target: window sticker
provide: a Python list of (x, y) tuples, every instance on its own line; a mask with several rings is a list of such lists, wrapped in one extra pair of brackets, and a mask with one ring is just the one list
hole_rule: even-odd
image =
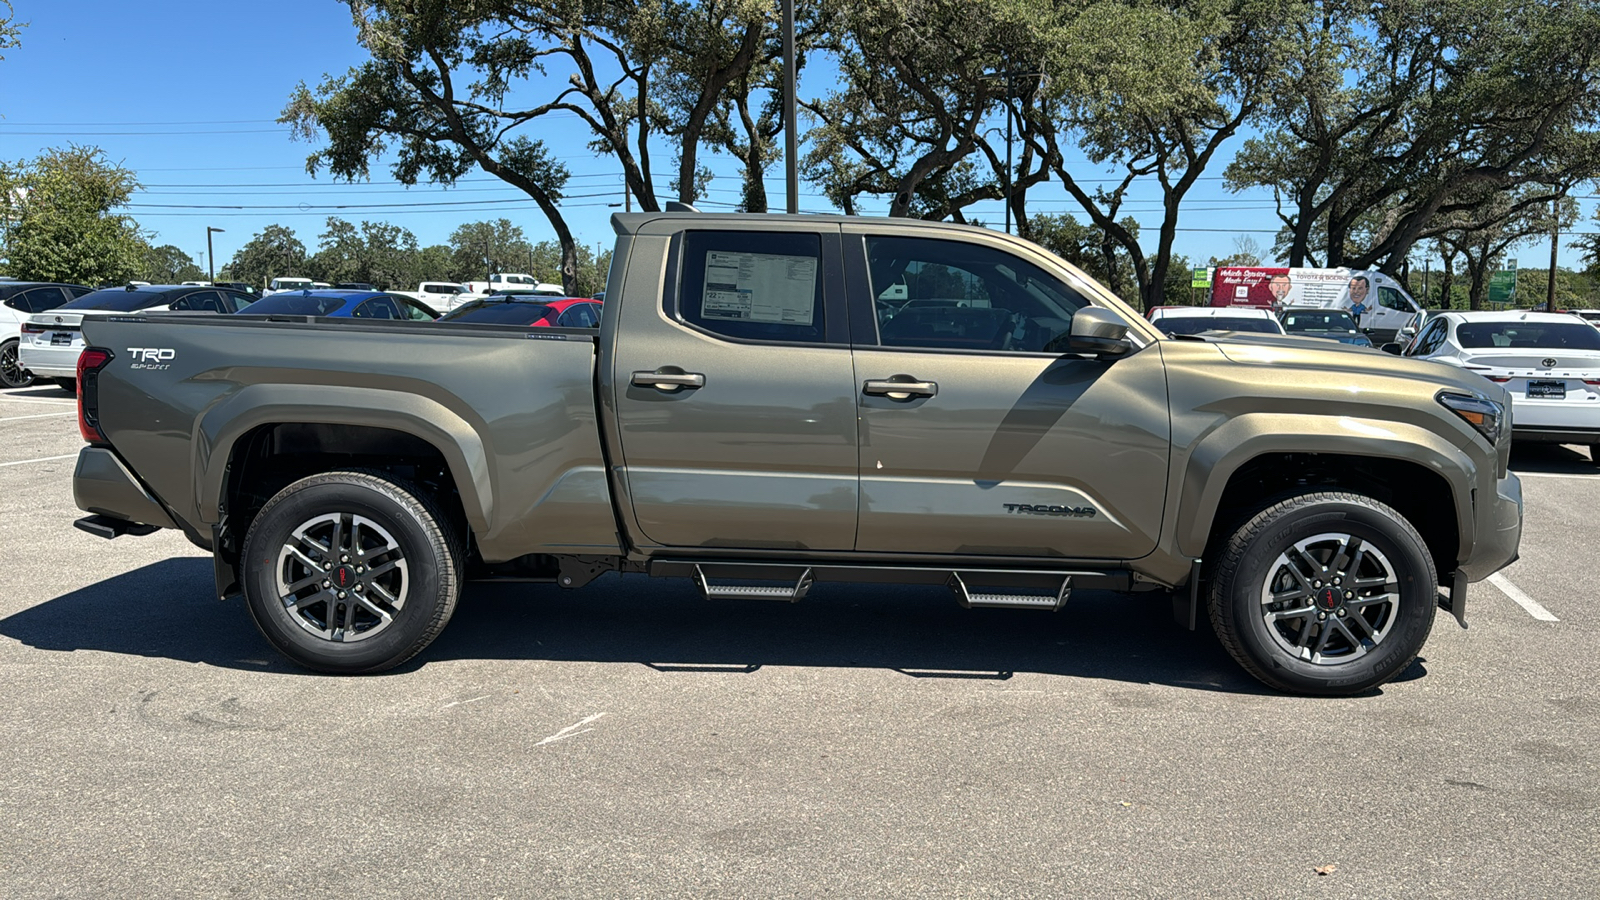
[(701, 316), (710, 318), (808, 326), (813, 324), (818, 259), (808, 256), (712, 251), (707, 251)]

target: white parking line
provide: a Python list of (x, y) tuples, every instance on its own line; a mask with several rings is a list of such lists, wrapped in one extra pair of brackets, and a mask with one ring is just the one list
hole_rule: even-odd
[(0, 422), (53, 417), (75, 416), (77, 412), (57, 412), (59, 413), (37, 414), (21, 416), (0, 417)]
[(76, 400), (43, 398), (22, 397), (11, 395), (0, 395), (0, 402), (34, 403), (37, 404), (67, 404), (76, 405)]
[(0, 467), (7, 467), (27, 464), (76, 458), (78, 453), (71, 454), (6, 462), (0, 462)]
[(1561, 621), (1540, 604), (1512, 583), (1499, 572), (1489, 576), (1487, 580), (1514, 602), (1520, 606), (1531, 616), (1537, 620), (1548, 622), (1556, 622)]

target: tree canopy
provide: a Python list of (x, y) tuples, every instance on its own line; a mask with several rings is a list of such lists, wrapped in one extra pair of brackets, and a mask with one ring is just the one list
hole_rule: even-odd
[(0, 167), (0, 202), (7, 225), (5, 239), (8, 274), (23, 279), (99, 285), (124, 282), (133, 277), (143, 265), (146, 243), (133, 219), (121, 212), (138, 186), (134, 173), (108, 160), (99, 148), (75, 146), (47, 151), (37, 158)]

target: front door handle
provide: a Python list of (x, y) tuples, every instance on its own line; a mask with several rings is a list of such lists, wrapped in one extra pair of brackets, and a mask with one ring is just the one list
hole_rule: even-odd
[(694, 389), (703, 387), (706, 381), (705, 376), (699, 373), (687, 373), (676, 367), (665, 366), (655, 371), (636, 371), (632, 373), (631, 382), (634, 386), (653, 388), (659, 391), (670, 393), (685, 389)]
[(936, 383), (916, 380), (908, 376), (899, 375), (885, 380), (869, 380), (864, 383), (863, 393), (875, 396), (884, 396), (890, 399), (903, 401), (918, 397), (934, 397), (939, 389)]

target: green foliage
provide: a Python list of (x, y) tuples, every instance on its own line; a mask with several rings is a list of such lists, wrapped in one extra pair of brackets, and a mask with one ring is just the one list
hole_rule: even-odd
[(142, 267), (145, 242), (132, 218), (114, 212), (125, 205), (138, 186), (133, 172), (108, 162), (99, 148), (72, 146), (66, 149), (51, 149), (35, 159), (0, 167), (0, 201), (7, 224), (5, 243), (9, 274), (22, 279), (99, 285), (126, 282)]
[(207, 274), (183, 251), (175, 245), (168, 244), (157, 247), (147, 245), (144, 249), (140, 267), (137, 273), (138, 279), (155, 284), (179, 284), (185, 281), (204, 280)]
[[(29, 23), (18, 23), (15, 19), (15, 10), (10, 0), (0, 0), (0, 5), (4, 5), (4, 12), (0, 14), (0, 50), (11, 49), (20, 46), (20, 31)], [(0, 55), (0, 60), (4, 60), (4, 56)]]
[(269, 225), (238, 250), (229, 263), (218, 272), (219, 279), (243, 282), (265, 288), (271, 279), (281, 277), (309, 277), (306, 248), (290, 228), (278, 225)]
[(529, 242), (522, 228), (505, 218), (464, 224), (454, 230), (449, 239), (451, 258), (448, 270), (450, 279), (458, 281), (486, 280), (492, 272), (524, 272), (544, 280), (559, 281), (560, 253), (542, 273), (534, 271)]
[(314, 279), (330, 283), (361, 282), (372, 284), (381, 290), (409, 290), (419, 279), (416, 266), (419, 247), (415, 236), (408, 230), (390, 223), (363, 221), (359, 227), (339, 217), (329, 217), (326, 222), (326, 230), (319, 236), (319, 251), (309, 259), (307, 267)]
[[(1082, 270), (1131, 304), (1137, 305), (1138, 297), (1132, 262), (1120, 244), (1098, 227), (1082, 224), (1071, 214), (1049, 215), (1034, 215), (1029, 222), (1029, 237), (1041, 246)], [(1120, 224), (1136, 236), (1139, 223), (1127, 216)]]

